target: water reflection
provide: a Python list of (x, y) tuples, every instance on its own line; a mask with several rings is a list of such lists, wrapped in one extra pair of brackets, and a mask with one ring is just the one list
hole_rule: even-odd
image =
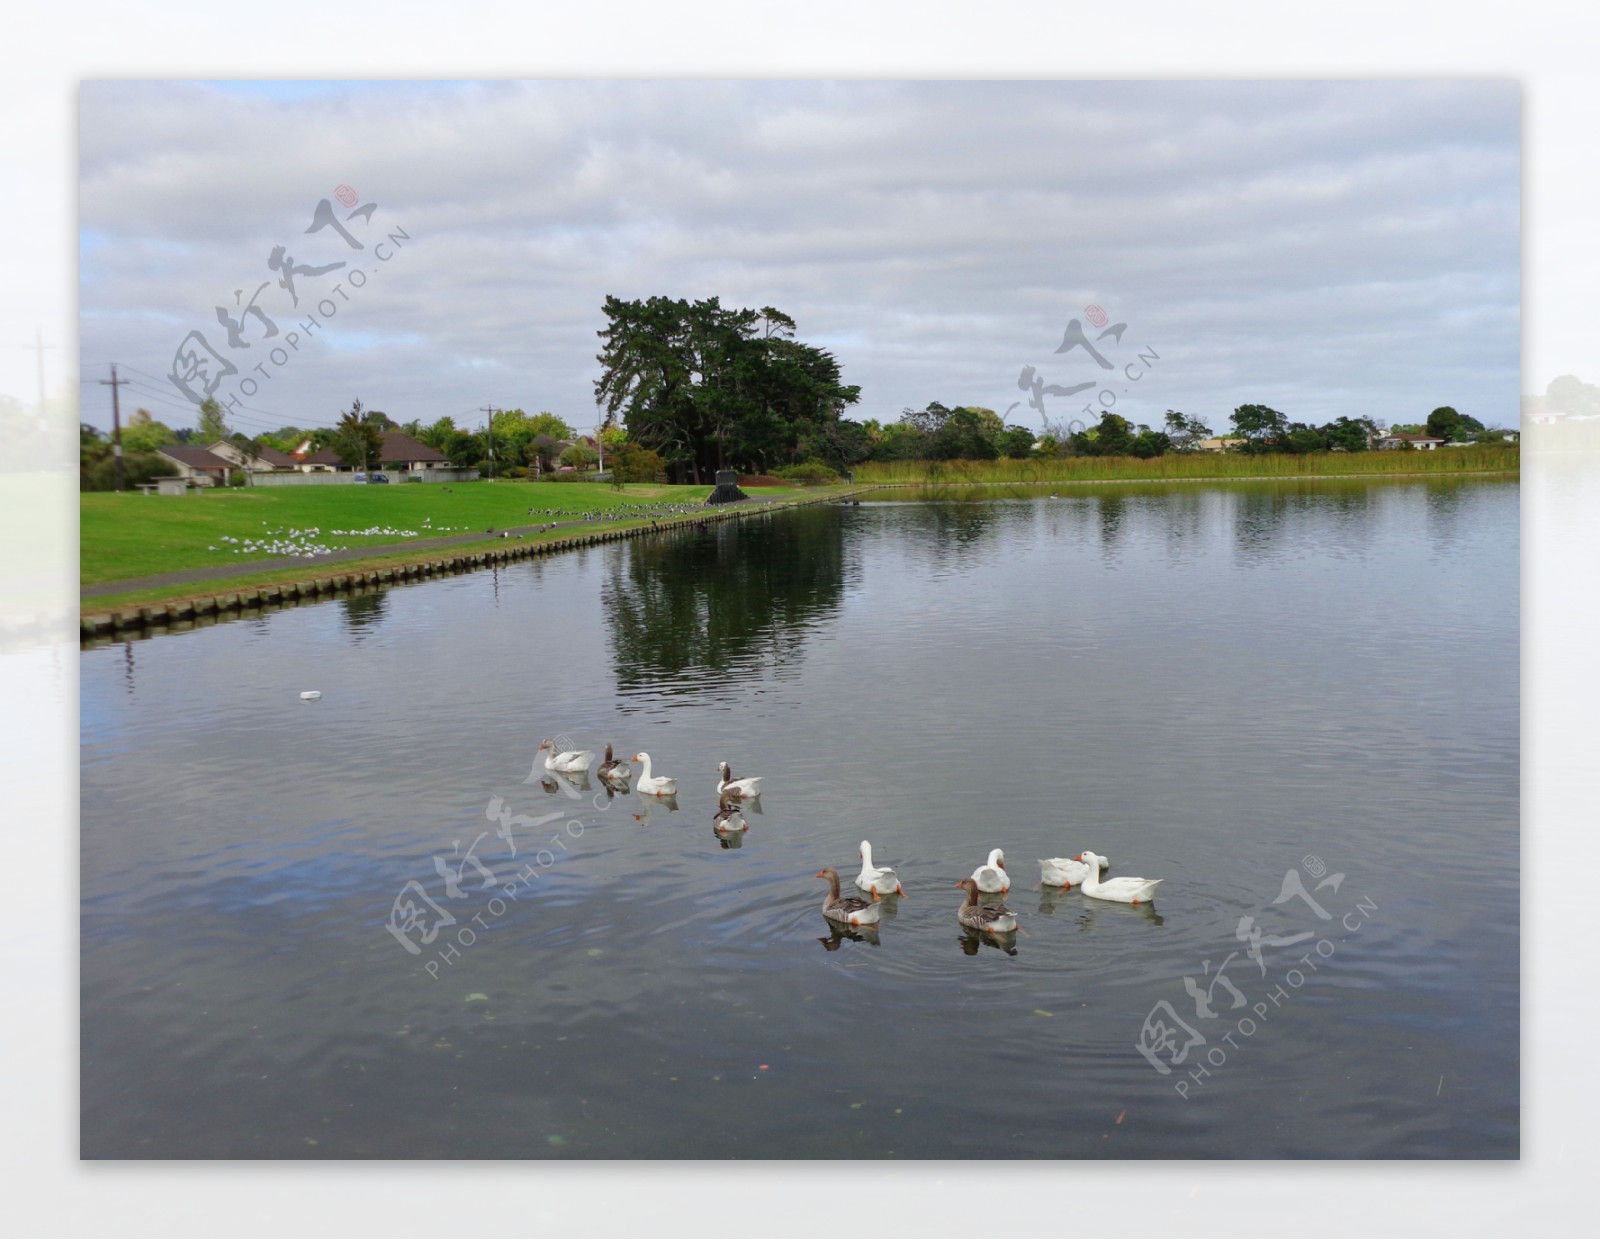
[(374, 589), (340, 596), (338, 600), (342, 614), (341, 618), (353, 641), (359, 642), (380, 625), (386, 616), (388, 605), (388, 590)]
[(1136, 905), (1086, 898), (1082, 899), (1083, 909), (1079, 919), (1079, 929), (1092, 932), (1101, 918), (1122, 919), (1140, 919), (1155, 927), (1164, 925), (1165, 921), (1152, 904), (1146, 903)]
[(1017, 931), (1000, 934), (991, 934), (963, 926), (957, 940), (963, 953), (969, 956), (976, 956), (984, 946), (1000, 951), (1009, 956), (1016, 957), (1019, 953), (1016, 945)]
[(679, 806), (676, 793), (664, 796), (635, 793), (635, 797), (640, 809), (631, 816), (640, 826), (647, 826), (656, 818), (664, 818), (672, 813), (678, 812)]
[(649, 692), (716, 700), (744, 694), (746, 682), (770, 674), (787, 675), (798, 671), (794, 665), (816, 624), (836, 614), (846, 581), (843, 519), (840, 510), (822, 506), (788, 514), (786, 519), (730, 523), (678, 537), (631, 542), (616, 559), (601, 592), (618, 691), (627, 698)]
[(881, 946), (878, 930), (874, 927), (864, 927), (859, 929), (844, 927), (825, 918), (829, 933), (826, 937), (820, 937), (817, 941), (822, 944), (824, 950), (831, 952), (837, 951), (844, 942), (864, 942), (873, 947)]
[(539, 763), (535, 770), (524, 783), (532, 782), (536, 779), (545, 792), (552, 795), (561, 795), (572, 800), (584, 800), (584, 794), (592, 788), (588, 770), (576, 772), (541, 771), (542, 763)]

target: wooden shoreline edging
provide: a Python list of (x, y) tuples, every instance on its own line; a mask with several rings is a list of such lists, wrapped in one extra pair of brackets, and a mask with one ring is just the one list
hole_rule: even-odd
[(879, 487), (868, 484), (830, 495), (762, 503), (746, 503), (632, 527), (528, 542), (507, 540), (504, 546), (432, 554), (411, 563), (370, 569), (320, 572), (312, 569), (277, 582), (202, 593), (172, 601), (80, 611), (80, 644), (136, 635), (150, 636), (202, 627), (225, 620), (258, 617), (266, 611), (448, 575), (651, 535), (663, 535), (754, 515), (844, 500)]

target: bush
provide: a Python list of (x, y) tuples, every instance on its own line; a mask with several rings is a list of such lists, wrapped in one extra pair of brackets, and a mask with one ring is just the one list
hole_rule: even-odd
[(653, 483), (666, 473), (665, 463), (657, 452), (626, 442), (614, 450), (610, 463), (614, 481), (621, 482)]
[(822, 461), (813, 458), (799, 464), (783, 467), (773, 471), (776, 477), (802, 486), (821, 485), (837, 482), (839, 478), (838, 473)]
[[(175, 477), (179, 475), (177, 467), (167, 460), (152, 453), (126, 453), (124, 459), (125, 484), (129, 490), (162, 477)], [(80, 491), (109, 491), (115, 490), (114, 461), (108, 450), (102, 458), (80, 461)]]

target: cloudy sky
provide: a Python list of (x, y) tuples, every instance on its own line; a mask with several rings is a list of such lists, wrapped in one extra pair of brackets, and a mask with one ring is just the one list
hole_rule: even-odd
[[(604, 296), (720, 297), (726, 306), (775, 306), (797, 319), (800, 338), (832, 349), (863, 396), (853, 416), (889, 420), (931, 401), (986, 405), (1037, 429), (1043, 418), (1017, 383), (1025, 366), (1045, 385), (1086, 391), (1041, 397), (1049, 417), (1063, 421), (1111, 405), (1137, 423), (1178, 407), (1221, 429), (1238, 403), (1261, 402), (1312, 423), (1347, 414), (1410, 422), (1447, 403), (1490, 424), (1515, 425), (1519, 391), (1520, 88), (1513, 82), (1145, 83), (602, 82), (506, 83), (84, 83), (80, 111), (81, 366), (85, 419), (109, 426), (107, 389), (89, 387), (114, 360), (134, 382), (123, 398), (175, 426), (191, 424), (193, 408), (168, 378), (183, 342), (208, 368), (186, 381), (198, 392), (212, 375), (240, 430), (328, 424), (355, 398), (398, 419), (480, 421), (482, 405), (556, 411), (576, 426), (593, 425), (597, 339)], [(1081, 348), (1056, 353), (1075, 317), (1095, 342), (1098, 307), (1127, 329), (1096, 344), (1110, 371)], [(292, 259), (297, 307), (279, 275)]]

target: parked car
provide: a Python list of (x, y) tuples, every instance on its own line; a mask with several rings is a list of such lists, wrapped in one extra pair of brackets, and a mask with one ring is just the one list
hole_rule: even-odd
[(380, 472), (371, 474), (368, 480), (370, 484), (387, 484), (391, 481), (386, 474)]
[(353, 476), (352, 481), (359, 484), (366, 483), (368, 480), (367, 474), (363, 472), (356, 472)]

